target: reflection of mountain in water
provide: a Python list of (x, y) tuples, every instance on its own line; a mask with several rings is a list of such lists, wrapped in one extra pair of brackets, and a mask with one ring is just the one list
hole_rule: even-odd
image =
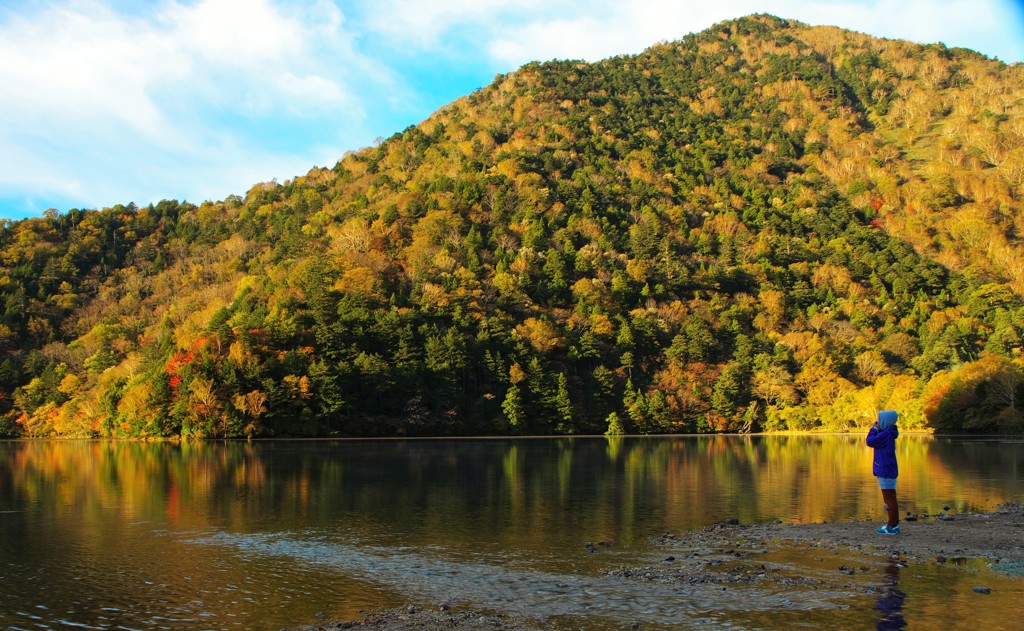
[[(0, 628), (28, 627), (23, 611), (54, 627), (66, 622), (112, 629), (113, 607), (121, 627), (146, 628), (188, 618), (179, 628), (260, 628), (279, 627), (309, 620), (328, 603), (339, 617), (411, 601), (436, 602), (454, 598), (497, 609), (592, 613), (585, 626), (597, 630), (599, 612), (609, 611), (610, 621), (653, 621), (675, 612), (695, 626), (708, 619), (741, 627), (782, 629), (787, 599), (812, 608), (784, 619), (798, 625), (813, 617), (835, 628), (872, 628), (876, 622), (877, 575), (865, 575), (872, 595), (852, 601), (800, 590), (787, 593), (730, 585), (724, 593), (707, 586), (677, 589), (651, 582), (632, 586), (594, 577), (617, 556), (632, 566), (654, 537), (702, 528), (731, 516), (744, 523), (829, 521), (880, 517), (881, 509), (862, 435), (726, 436), (427, 441), (213, 442), (181, 445), (108, 441), (0, 441)], [(935, 513), (948, 503), (954, 512), (1020, 498), (1019, 444), (1004, 441), (908, 435), (900, 438), (900, 496), (910, 511)], [(919, 578), (920, 567), (900, 577), (907, 621), (985, 617), (987, 628), (1013, 627), (1017, 609), (1000, 607), (977, 610), (977, 598), (955, 602), (946, 597), (958, 578), (950, 572)], [(586, 540), (614, 542), (614, 549), (590, 556), (582, 548)], [(818, 563), (824, 579), (833, 578), (838, 564), (829, 556)], [(278, 533), (258, 536), (209, 535), (223, 531)], [(1002, 590), (988, 599), (1010, 602), (1018, 593)], [(877, 543), (872, 525), (865, 530), (865, 545)], [(922, 599), (938, 612), (922, 613)], [(779, 561), (796, 567), (797, 557)], [(806, 563), (807, 549), (795, 551)]]

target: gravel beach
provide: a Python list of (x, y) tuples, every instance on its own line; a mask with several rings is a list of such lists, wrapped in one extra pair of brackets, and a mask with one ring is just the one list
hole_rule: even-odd
[[(989, 513), (907, 515), (901, 523), (902, 533), (893, 537), (874, 534), (875, 522), (860, 521), (804, 524), (740, 524), (734, 519), (697, 531), (664, 534), (652, 543), (659, 562), (615, 568), (602, 575), (608, 582), (625, 580), (654, 584), (686, 585), (709, 584), (726, 586), (739, 584), (768, 585), (796, 589), (821, 589), (850, 588), (850, 578), (869, 569), (851, 564), (825, 576), (810, 568), (823, 554), (845, 551), (904, 567), (908, 564), (938, 564), (953, 567), (963, 566), (966, 561), (981, 561), (1007, 576), (1024, 577), (1024, 502), (1006, 504)], [(365, 612), (360, 619), (326, 622), (297, 628), (301, 631), (325, 631), (337, 629), (410, 630), (528, 630), (549, 628), (540, 620), (476, 611), (459, 611), (444, 605), (428, 607), (412, 605), (383, 611)], [(785, 568), (766, 560), (783, 550), (805, 551)], [(873, 589), (859, 584), (856, 589)]]

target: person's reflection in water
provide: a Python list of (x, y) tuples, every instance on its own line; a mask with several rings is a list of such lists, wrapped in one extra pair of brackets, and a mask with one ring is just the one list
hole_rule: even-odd
[(894, 630), (903, 629), (908, 627), (903, 615), (903, 605), (906, 595), (899, 588), (899, 567), (894, 563), (886, 566), (884, 570), (885, 574), (882, 591), (879, 595), (875, 607), (881, 614), (876, 626), (876, 630)]

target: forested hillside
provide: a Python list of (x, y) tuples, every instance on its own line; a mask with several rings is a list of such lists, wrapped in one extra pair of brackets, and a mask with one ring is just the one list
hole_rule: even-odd
[(900, 410), (906, 427), (956, 431), (1020, 431), (1024, 425), (1024, 300), (1024, 71), (966, 50), (882, 39), (758, 15), (598, 64), (562, 61), (526, 65), (381, 143), (284, 183), (265, 183), (223, 201), (69, 211), (5, 224), (0, 234), (0, 432), (28, 436), (194, 437), (840, 430), (868, 425), (880, 407)]

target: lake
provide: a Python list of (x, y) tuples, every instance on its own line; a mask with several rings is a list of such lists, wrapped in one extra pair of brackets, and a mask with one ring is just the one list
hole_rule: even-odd
[[(884, 519), (880, 494), (870, 472), (871, 454), (860, 435), (801, 436), (576, 437), (572, 438), (213, 442), (178, 444), (97, 441), (2, 441), (0, 449), (0, 628), (14, 629), (279, 629), (411, 602), (550, 616), (554, 627), (619, 628), (628, 620), (679, 628), (712, 624), (773, 629), (770, 612), (779, 599), (750, 590), (740, 599), (704, 592), (680, 592), (626, 583), (611, 591), (591, 578), (612, 567), (648, 563), (659, 557), (654, 538), (736, 518), (742, 523)], [(1024, 440), (1008, 438), (951, 438), (907, 434), (898, 441), (900, 510), (918, 512), (986, 510), (1023, 496)], [(957, 619), (957, 605), (942, 595), (963, 577), (934, 569), (904, 584), (903, 590), (942, 605), (946, 621)], [(874, 600), (825, 595), (805, 601), (810, 616), (869, 616)], [(872, 541), (874, 524), (865, 524), (866, 543)], [(964, 616), (977, 605), (964, 601)]]

